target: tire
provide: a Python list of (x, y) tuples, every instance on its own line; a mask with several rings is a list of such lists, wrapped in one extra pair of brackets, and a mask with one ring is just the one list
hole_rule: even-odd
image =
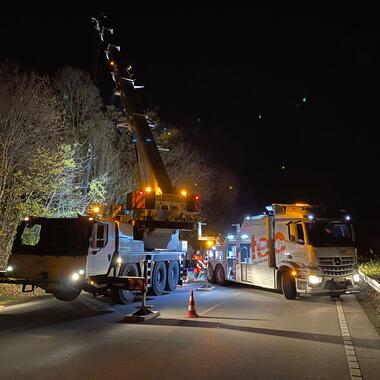
[(81, 291), (80, 289), (66, 289), (68, 290), (63, 289), (62, 290), (58, 290), (53, 293), (54, 297), (59, 300), (62, 301), (72, 301), (74, 300), (80, 295)]
[(337, 300), (340, 299), (340, 298), (343, 293), (339, 293), (335, 294), (332, 294), (330, 295), (333, 300)]
[(282, 273), (281, 278), (282, 291), (286, 299), (294, 300), (297, 296), (296, 286), (294, 277), (292, 277), (290, 271), (286, 271)]
[[(113, 303), (118, 304), (127, 304), (132, 303), (135, 297), (135, 292), (133, 291), (127, 290), (111, 289), (111, 299)], [(119, 275), (122, 276), (139, 276), (139, 273), (138, 268), (136, 264), (133, 264), (129, 263), (131, 264), (126, 264), (122, 265), (119, 271)]]
[(225, 285), (225, 272), (222, 266), (223, 265), (218, 264), (216, 267), (215, 272), (215, 279), (217, 284), (222, 286)]
[(215, 272), (211, 265), (209, 264), (208, 263), (207, 270), (207, 281), (210, 283), (216, 284), (214, 283), (216, 283)]
[(167, 279), (166, 283), (165, 290), (170, 291), (174, 291), (176, 288), (178, 284), (179, 280), (179, 265), (178, 261), (169, 261), (168, 265), (167, 266)]
[(165, 262), (160, 261), (155, 263), (152, 275), (151, 284), (151, 285), (149, 289), (149, 294), (158, 296), (159, 295), (160, 295), (164, 292), (166, 284), (167, 276), (167, 272)]

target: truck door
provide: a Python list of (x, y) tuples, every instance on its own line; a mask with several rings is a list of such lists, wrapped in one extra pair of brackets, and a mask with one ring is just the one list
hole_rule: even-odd
[(250, 282), (252, 282), (252, 274), (251, 276), (252, 268), (252, 262), (251, 245), (249, 244), (240, 244), (240, 259), (241, 277), (241, 281)]
[(305, 244), (305, 237), (303, 225), (302, 221), (293, 221), (288, 223), (287, 222), (288, 234), (288, 240), (286, 243), (286, 251), (283, 256), (283, 260), (291, 261), (295, 262), (299, 264), (307, 264), (307, 248)]
[(107, 273), (111, 262), (114, 250), (115, 244), (115, 227), (113, 223), (99, 222), (94, 223), (93, 233), (90, 244), (87, 266), (87, 275), (99, 275)]
[(237, 259), (237, 253), (236, 244), (228, 244), (226, 248), (227, 258), (227, 279), (232, 280), (236, 280)]

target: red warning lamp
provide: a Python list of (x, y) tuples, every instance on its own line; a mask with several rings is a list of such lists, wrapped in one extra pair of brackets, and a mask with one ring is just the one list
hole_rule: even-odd
[(201, 206), (200, 195), (194, 195), (188, 199), (186, 203), (187, 203), (187, 211), (194, 212), (199, 212), (201, 208)]

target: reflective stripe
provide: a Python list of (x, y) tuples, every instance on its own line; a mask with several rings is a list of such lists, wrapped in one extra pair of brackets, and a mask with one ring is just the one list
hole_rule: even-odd
[(145, 258), (144, 278), (145, 277), (147, 281), (147, 288), (151, 287), (151, 281), (149, 281), (153, 278), (151, 277), (152, 267), (152, 257), (151, 255), (147, 255)]
[(178, 285), (182, 286), (183, 284), (183, 265), (184, 259), (183, 261), (183, 257), (182, 253), (179, 257), (180, 271)]

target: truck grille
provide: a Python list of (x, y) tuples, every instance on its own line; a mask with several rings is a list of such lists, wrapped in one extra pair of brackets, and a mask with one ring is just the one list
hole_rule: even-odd
[(350, 274), (353, 272), (355, 261), (354, 257), (346, 257), (339, 256), (335, 257), (323, 257), (319, 258), (319, 266), (323, 273), (327, 275), (342, 276)]

